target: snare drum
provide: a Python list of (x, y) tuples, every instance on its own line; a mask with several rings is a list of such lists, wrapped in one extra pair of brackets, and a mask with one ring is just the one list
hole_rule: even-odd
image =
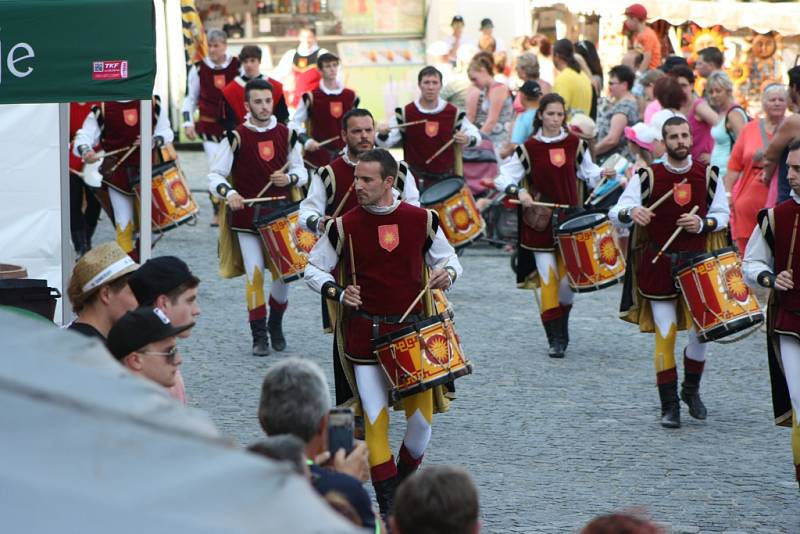
[(393, 401), (419, 393), (451, 381), (472, 372), (472, 365), (464, 356), (460, 341), (449, 318), (444, 315), (438, 314), (372, 340), (375, 354), (392, 386), (391, 394)]
[(288, 283), (301, 277), (308, 261), (308, 255), (317, 241), (317, 236), (299, 224), (299, 202), (291, 205), (287, 208), (278, 211), (272, 212), (266, 217), (256, 221), (255, 225), (269, 256), (269, 260), (281, 279)]
[(613, 227), (607, 216), (603, 213), (591, 212), (571, 217), (557, 226), (555, 233), (561, 255), (566, 267), (570, 287), (577, 292), (586, 292), (595, 291), (615, 284), (623, 280), (625, 271), (625, 260), (613, 233)]
[(717, 340), (764, 321), (764, 316), (757, 301), (750, 291), (743, 278), (740, 260), (733, 248), (729, 247), (720, 250), (702, 254), (674, 270), (675, 277), (684, 299), (689, 308), (700, 341), (704, 342)]
[(467, 245), (482, 235), (485, 229), (485, 223), (480, 214), (470, 191), (462, 178), (458, 177), (449, 177), (434, 184), (422, 193), (420, 200), (422, 206), (436, 210), (439, 215), (440, 226), (448, 240), (454, 247), (459, 248)]
[[(152, 199), (151, 218), (153, 231), (166, 231), (188, 222), (195, 220), (199, 209), (192, 196), (185, 178), (175, 162), (169, 162), (153, 168), (152, 179)], [(135, 210), (139, 212), (140, 207), (141, 183), (137, 181), (131, 184), (136, 197)]]

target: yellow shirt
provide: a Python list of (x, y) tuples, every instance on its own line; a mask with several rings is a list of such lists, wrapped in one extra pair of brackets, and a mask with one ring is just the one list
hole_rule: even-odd
[(553, 92), (557, 93), (565, 99), (568, 118), (577, 113), (582, 113), (588, 116), (590, 113), (592, 102), (592, 86), (589, 77), (583, 72), (577, 72), (569, 67), (565, 67), (558, 75), (553, 86)]

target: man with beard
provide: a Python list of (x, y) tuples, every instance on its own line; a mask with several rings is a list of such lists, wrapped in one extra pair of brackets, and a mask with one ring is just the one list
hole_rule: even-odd
[[(448, 289), (462, 272), (457, 255), (440, 230), (436, 213), (400, 201), (393, 186), (397, 173), (397, 163), (387, 150), (373, 149), (362, 154), (355, 170), (355, 190), (359, 206), (326, 224), (326, 232), (312, 250), (305, 272), (306, 284), (333, 304), (348, 308), (348, 313), (341, 313), (337, 331), (341, 349), (357, 391), (356, 398), (363, 409), (372, 483), (383, 516), (391, 512), (394, 494), (400, 481), (418, 468), (430, 439), (434, 400), (433, 389), (407, 396), (401, 402), (407, 418), (406, 432), (396, 465), (389, 440), (389, 382), (375, 355), (371, 339), (401, 329), (423, 319), (425, 308), (415, 297), (425, 285), (433, 289)], [(413, 304), (407, 317), (403, 312)], [(335, 270), (339, 276), (338, 281), (332, 274)]]
[[(682, 117), (673, 117), (664, 122), (662, 133), (667, 152), (665, 161), (640, 170), (631, 180), (616, 205), (608, 213), (612, 221), (623, 226), (635, 226), (630, 240), (631, 246), (620, 313), (622, 319), (640, 325), (640, 331), (655, 332), (655, 367), (662, 412), (661, 425), (667, 428), (678, 428), (680, 424), (680, 410), (677, 386), (678, 377), (674, 354), (677, 330), (690, 329), (688, 345), (683, 349), (685, 377), (681, 387), (680, 398), (688, 405), (690, 416), (705, 420), (707, 411), (700, 398), (699, 390), (705, 359), (706, 347), (698, 340), (692, 321), (673, 279), (672, 268), (716, 247), (711, 234), (726, 227), (729, 219), (729, 210), (723, 182), (717, 180), (717, 169), (692, 160), (690, 153), (692, 139), (688, 122)], [(653, 265), (654, 260), (677, 226), (683, 230)], [(673, 195), (654, 209), (646, 207), (671, 190)], [(696, 214), (689, 213), (694, 206), (698, 207)]]
[[(277, 121), (273, 113), (272, 86), (262, 78), (249, 81), (245, 88), (245, 104), (250, 115), (247, 121), (231, 132), (221, 143), (220, 153), (209, 174), (209, 190), (225, 202), (231, 212), (230, 221), (220, 219), (220, 270), (223, 276), (233, 277), (246, 274), (246, 297), (253, 342), (253, 355), (266, 356), (269, 352), (268, 328), (274, 350), (285, 350), (286, 342), (282, 329), (282, 317), (288, 305), (288, 285), (279, 278), (273, 280), (269, 294), (270, 313), (268, 324), (264, 287), (264, 267), (267, 262), (259, 235), (254, 223), (256, 212), (253, 204), (245, 204), (244, 199), (267, 195), (281, 199), (259, 203), (259, 215), (265, 216), (284, 209), (291, 204), (290, 197), (297, 194), (296, 188), (305, 184), (308, 178), (302, 159), (296, 133)], [(230, 229), (235, 235), (235, 242), (229, 233)], [(225, 178), (230, 175), (232, 184)]]
[[(401, 143), (404, 150), (404, 158), (420, 181), (419, 185), (423, 189), (450, 175), (463, 175), (462, 155), (461, 151), (464, 145), (475, 146), (480, 142), (481, 135), (477, 128), (467, 119), (465, 113), (441, 98), (442, 80), (442, 73), (433, 66), (426, 66), (418, 73), (418, 86), (421, 94), (417, 100), (395, 110), (395, 117), (390, 124), (380, 124), (377, 144), (383, 148), (390, 148)], [(433, 157), (452, 138), (453, 142), (449, 148)], [(416, 123), (403, 128), (398, 126), (406, 123)]]
[[(307, 197), (301, 203), (299, 216), (301, 223), (314, 233), (321, 234), (334, 213), (338, 216), (346, 213), (358, 205), (357, 195), (353, 192), (355, 168), (362, 154), (374, 148), (374, 119), (368, 110), (356, 108), (351, 110), (343, 117), (341, 135), (346, 144), (343, 154), (312, 177)], [(397, 180), (393, 186), (400, 194), (401, 199), (415, 206), (419, 206), (419, 193), (413, 176), (405, 163), (399, 162)], [(337, 405), (352, 397), (352, 393), (344, 376), (338, 358), (334, 358), (334, 379)], [(331, 329), (325, 306), (323, 306), (323, 325), (326, 330)]]

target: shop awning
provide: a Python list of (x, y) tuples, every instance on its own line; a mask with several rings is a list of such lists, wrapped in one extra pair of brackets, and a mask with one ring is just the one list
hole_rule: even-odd
[[(784, 36), (800, 34), (800, 27), (797, 22), (800, 18), (800, 3), (774, 3), (708, 2), (684, 0), (640, 1), (648, 10), (648, 20), (665, 20), (675, 26), (688, 22), (693, 22), (703, 27), (721, 25), (730, 31), (748, 28), (760, 33), (775, 31)], [(531, 0), (530, 8), (557, 8), (577, 14), (623, 17), (625, 8), (634, 0), (606, 0), (602, 2), (595, 0), (572, 0), (568, 2), (547, 0)]]

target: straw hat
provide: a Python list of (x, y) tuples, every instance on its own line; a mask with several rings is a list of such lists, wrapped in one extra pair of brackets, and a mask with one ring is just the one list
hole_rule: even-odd
[(72, 278), (81, 289), (81, 294), (86, 294), (100, 286), (111, 282), (135, 270), (139, 267), (124, 251), (116, 242), (107, 242), (93, 248), (81, 257), (73, 269)]
[(577, 112), (568, 122), (568, 130), (572, 133), (583, 139), (587, 140), (591, 139), (595, 136), (596, 126), (595, 122), (588, 116)]

